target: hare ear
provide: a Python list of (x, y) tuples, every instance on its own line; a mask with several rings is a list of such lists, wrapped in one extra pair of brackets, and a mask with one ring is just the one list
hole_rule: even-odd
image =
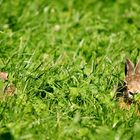
[(128, 76), (134, 75), (134, 64), (128, 59), (126, 59), (125, 68), (125, 75)]
[(135, 69), (136, 75), (140, 75), (140, 60), (139, 60), (136, 65), (136, 71)]

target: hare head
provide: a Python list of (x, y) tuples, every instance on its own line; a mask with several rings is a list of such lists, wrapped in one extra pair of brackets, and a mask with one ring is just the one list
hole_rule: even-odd
[(125, 92), (126, 96), (130, 99), (133, 99), (133, 96), (139, 93), (140, 93), (140, 60), (138, 61), (135, 68), (134, 69), (134, 64), (128, 59), (127, 58), (125, 65), (125, 78), (124, 82), (125, 80), (126, 90), (126, 94)]

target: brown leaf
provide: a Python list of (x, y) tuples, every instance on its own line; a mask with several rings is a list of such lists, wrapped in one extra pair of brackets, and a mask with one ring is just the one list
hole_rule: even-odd
[(7, 96), (9, 96), (13, 94), (15, 94), (16, 90), (16, 87), (12, 84), (10, 84), (10, 85), (6, 87), (4, 91)]
[(3, 81), (8, 80), (8, 73), (4, 72), (0, 72), (0, 79), (5, 80)]

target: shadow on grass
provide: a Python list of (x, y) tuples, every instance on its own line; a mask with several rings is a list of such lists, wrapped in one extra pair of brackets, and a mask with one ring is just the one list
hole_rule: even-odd
[(1, 133), (0, 136), (0, 140), (14, 140), (14, 139), (13, 135), (9, 132), (4, 132), (6, 133)]

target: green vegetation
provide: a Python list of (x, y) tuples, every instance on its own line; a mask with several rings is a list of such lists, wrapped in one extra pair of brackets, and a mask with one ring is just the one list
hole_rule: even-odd
[(114, 92), (114, 87), (124, 79), (124, 62), (127, 57), (136, 62), (140, 55), (140, 0), (48, 0), (0, 0), (0, 70), (5, 71), (9, 73), (10, 82), (13, 82), (17, 88), (17, 92), (16, 96), (12, 96), (0, 101), (0, 140), (6, 140), (14, 139), (17, 140), (90, 140), (139, 140), (140, 134), (140, 117), (135, 114), (135, 106), (129, 111), (119, 109), (117, 102), (113, 100)]

